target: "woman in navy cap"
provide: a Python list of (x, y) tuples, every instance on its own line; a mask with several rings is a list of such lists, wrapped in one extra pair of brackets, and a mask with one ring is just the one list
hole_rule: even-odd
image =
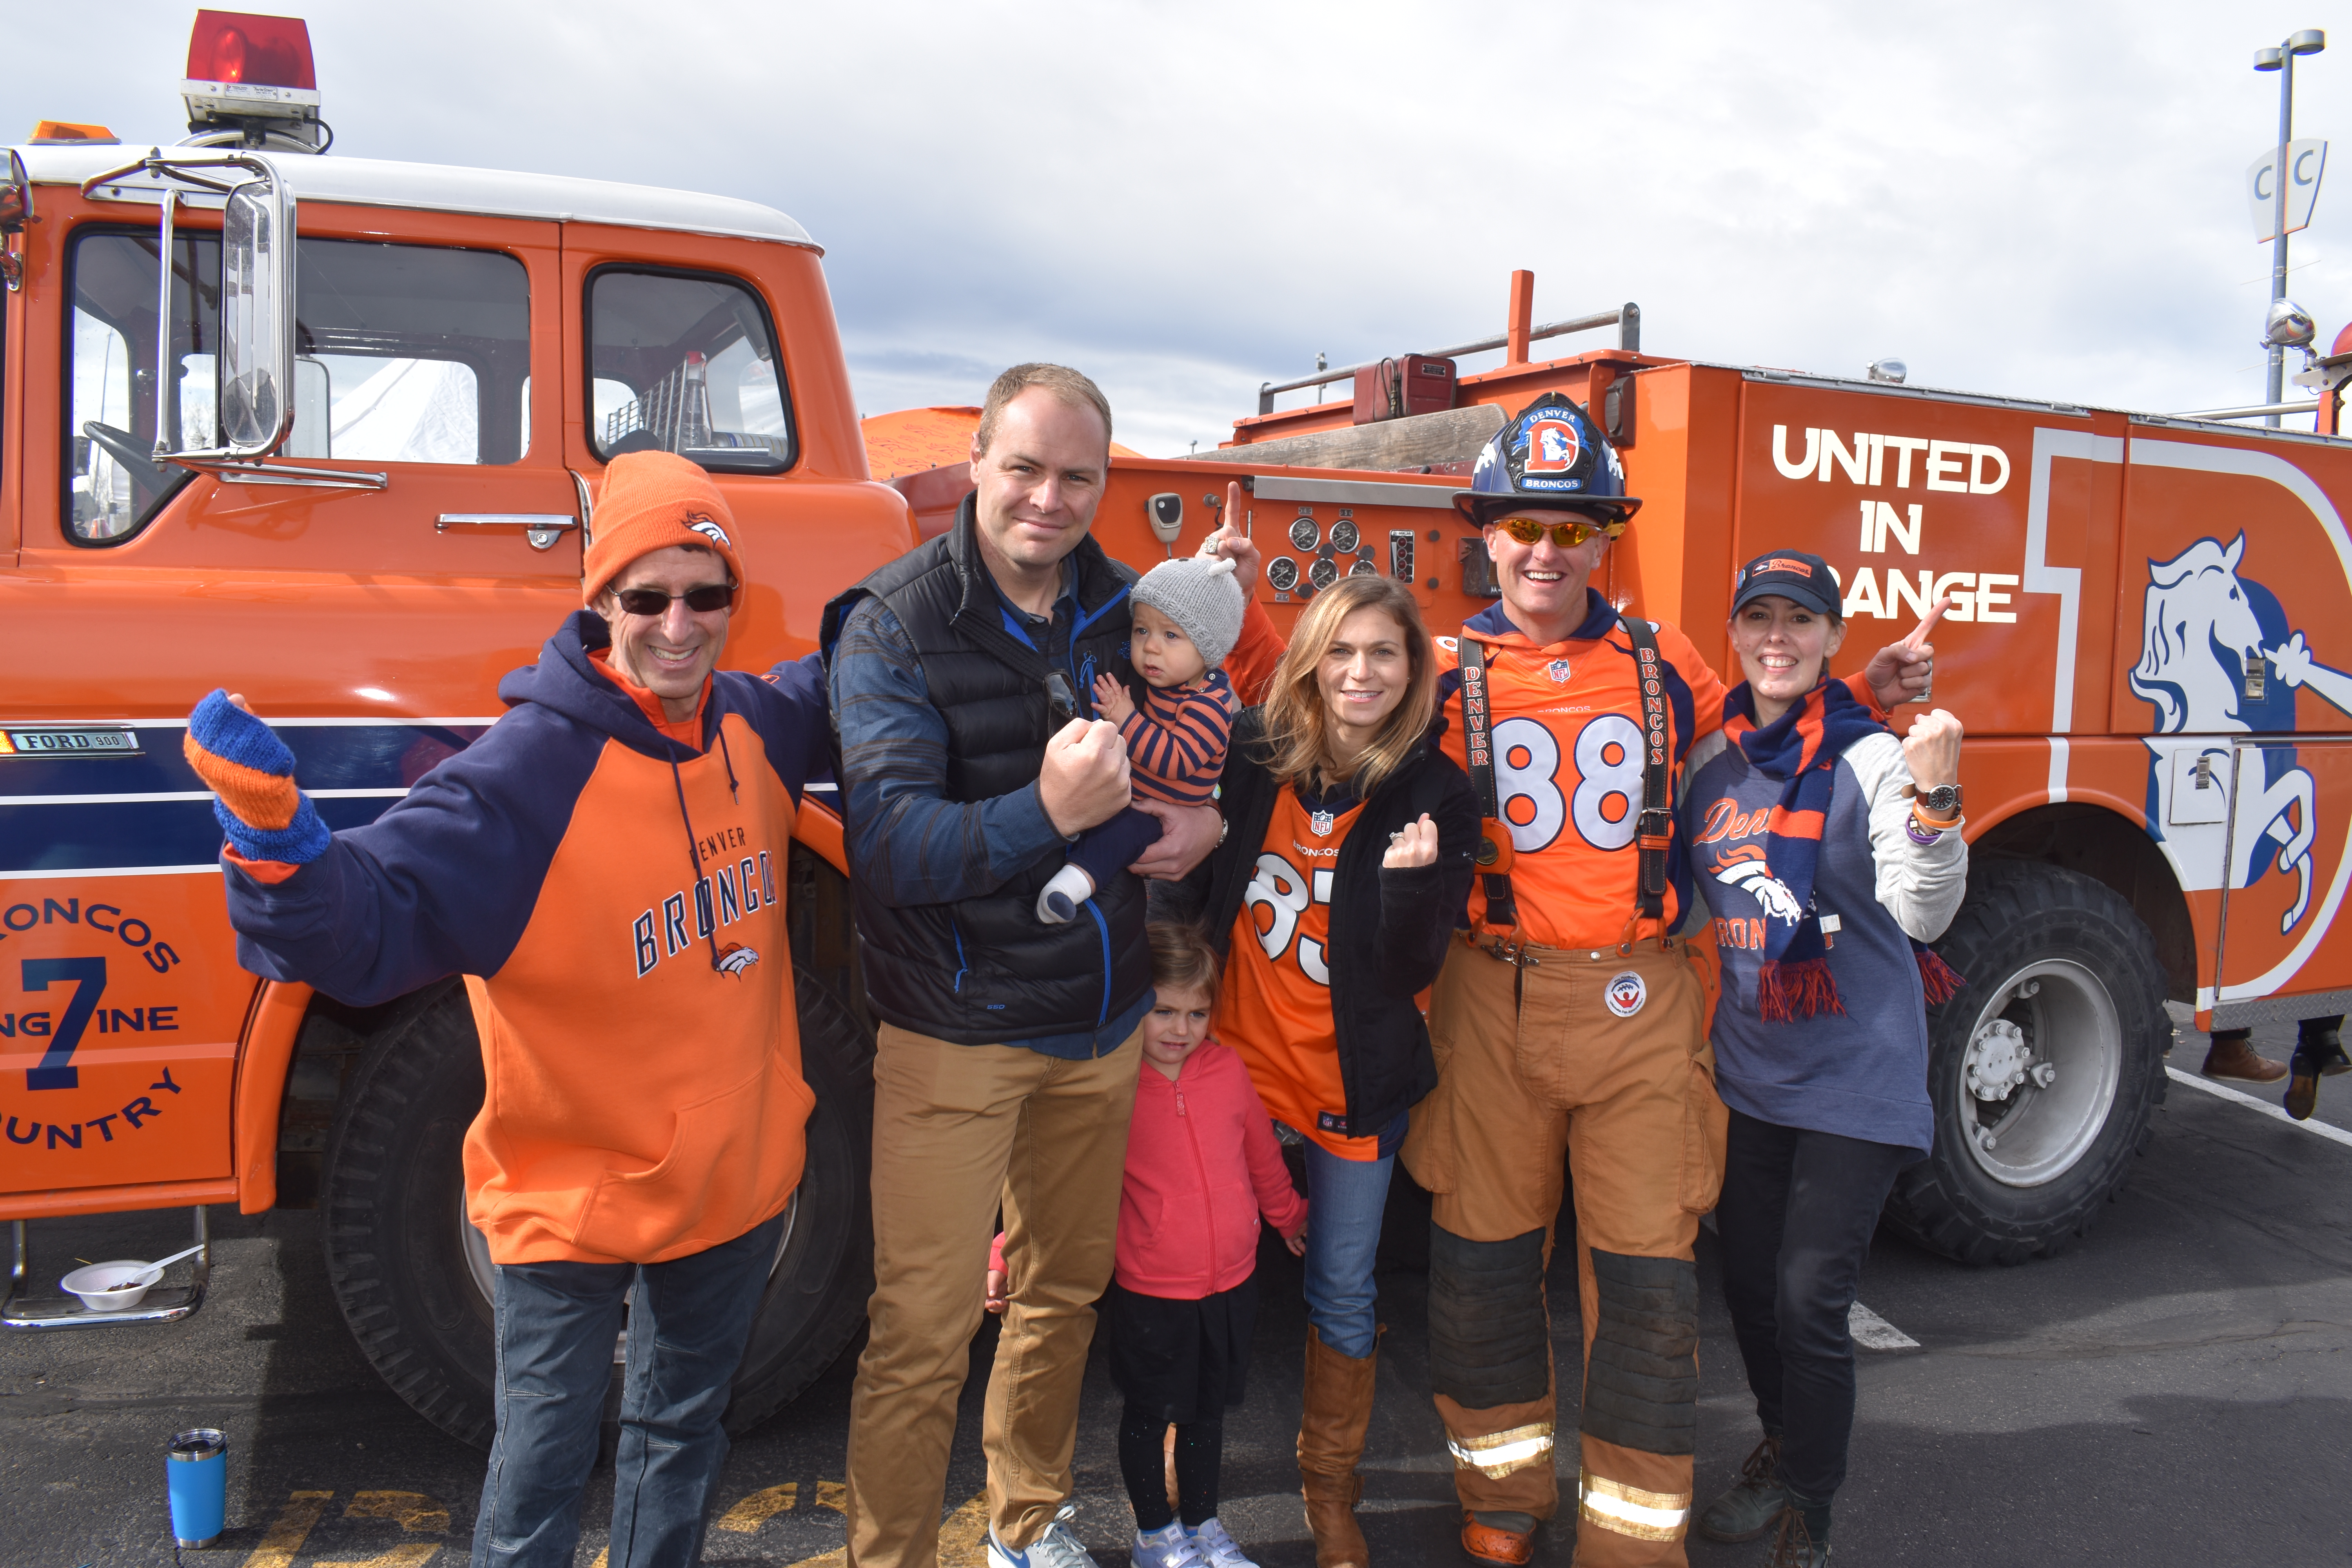
[[(1726, 1294), (1765, 1435), (1737, 1485), (1701, 1513), (1697, 1529), (1714, 1540), (1747, 1541), (1778, 1525), (1773, 1568), (1810, 1568), (1827, 1560), (1831, 1499), (1844, 1475), (1855, 1388), (1848, 1316), (1876, 1218), (1899, 1169), (1926, 1156), (1933, 1144), (1925, 1008), (1951, 995), (1961, 982), (1924, 943), (1941, 934), (1962, 901), (1968, 870), (1957, 776), (1962, 725), (1941, 709), (1916, 719), (1900, 739), (1824, 671), (1844, 637), (1838, 582), (1821, 557), (1780, 550), (1754, 559), (1738, 574), (1729, 630), (1746, 679), (1726, 696), (1723, 731), (1695, 747), (1681, 826), (1694, 877), (1713, 914), (1724, 984), (1711, 1028), (1720, 1094), (1731, 1112), (1719, 1220)], [(1924, 639), (1942, 606), (1913, 636)]]

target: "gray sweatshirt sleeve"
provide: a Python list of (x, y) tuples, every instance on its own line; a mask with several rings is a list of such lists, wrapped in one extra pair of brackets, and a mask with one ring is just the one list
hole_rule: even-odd
[(1868, 794), (1877, 900), (1914, 940), (1928, 942), (1942, 934), (1957, 912), (1966, 891), (1968, 847), (1958, 828), (1945, 833), (1931, 845), (1919, 845), (1907, 832), (1912, 803), (1903, 790), (1913, 782), (1898, 739), (1890, 732), (1868, 736), (1847, 750), (1842, 758)]

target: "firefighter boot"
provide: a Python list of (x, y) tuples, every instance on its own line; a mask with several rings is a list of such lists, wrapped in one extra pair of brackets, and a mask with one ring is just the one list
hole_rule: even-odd
[(2352, 1058), (2347, 1058), (2338, 1035), (2342, 1018), (2336, 1017), (2305, 1020), (2299, 1026), (2297, 1044), (2290, 1063), (2290, 1084), (2284, 1101), (2285, 1110), (2296, 1121), (2307, 1120), (2315, 1113), (2319, 1077), (2337, 1075), (2352, 1069)]
[(1372, 1405), (1378, 1350), (1361, 1359), (1345, 1356), (1322, 1342), (1318, 1331), (1310, 1326), (1306, 1351), (1303, 1413), (1297, 1446), (1306, 1518), (1315, 1542), (1317, 1568), (1369, 1568), (1369, 1550), (1352, 1511), (1362, 1489), (1358, 1469)]
[(2254, 1053), (2249, 1043), (2251, 1031), (2243, 1028), (2215, 1030), (2202, 1070), (2207, 1077), (2262, 1084), (2273, 1083), (2287, 1076), (2286, 1067)]
[(1702, 1536), (1722, 1542), (1739, 1542), (1756, 1539), (1773, 1527), (1783, 1510), (1788, 1494), (1778, 1471), (1782, 1435), (1769, 1430), (1743, 1465), (1741, 1480), (1720, 1496), (1699, 1514), (1695, 1526)]

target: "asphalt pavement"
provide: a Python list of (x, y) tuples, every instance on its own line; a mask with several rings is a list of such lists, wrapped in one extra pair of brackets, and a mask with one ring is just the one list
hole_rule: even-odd
[[(1836, 1506), (1840, 1565), (2308, 1564), (2352, 1562), (2352, 1500), (2346, 1458), (2352, 1413), (2352, 1146), (2175, 1081), (2147, 1157), (2088, 1238), (2059, 1257), (1988, 1271), (1958, 1268), (1882, 1231), (1864, 1276), (1863, 1302), (1916, 1348), (1864, 1352), (1851, 1478)], [(218, 1547), (184, 1555), (190, 1568), (456, 1568), (466, 1561), (483, 1463), (387, 1393), (356, 1351), (327, 1289), (315, 1212), (241, 1218), (215, 1210), (216, 1263), (208, 1304), (193, 1321), (169, 1327), (0, 1338), (0, 1563), (42, 1568), (171, 1563), (162, 1450), (173, 1430), (217, 1425), (231, 1436), (228, 1528)], [(1449, 1463), (1427, 1394), (1423, 1318), (1426, 1200), (1399, 1180), (1381, 1283), (1385, 1340), (1361, 1519), (1381, 1564), (1457, 1563)], [(705, 1561), (733, 1565), (838, 1563), (848, 1357), (795, 1404), (734, 1447)], [(1266, 1568), (1309, 1568), (1293, 1452), (1304, 1329), (1297, 1262), (1271, 1247), (1262, 1253), (1263, 1310), (1248, 1402), (1229, 1416), (1223, 1517)], [(1702, 1236), (1700, 1498), (1729, 1484), (1759, 1435), (1716, 1279), (1712, 1238)], [(1078, 1437), (1077, 1526), (1106, 1568), (1121, 1568), (1132, 1530), (1112, 1452), (1117, 1400), (1097, 1353)], [(159, 1257), (184, 1244), (184, 1211), (36, 1223), (37, 1266), (51, 1279), (79, 1258)], [(978, 1338), (949, 1482), (945, 1563), (979, 1563), (979, 1381), (992, 1341)], [(1564, 1250), (1553, 1281), (1557, 1356), (1576, 1363), (1575, 1289)], [(593, 1484), (578, 1563), (599, 1562), (611, 1488), (608, 1469)], [(1765, 1542), (1729, 1547), (1692, 1541), (1698, 1568), (1762, 1563)], [(2321, 1120), (2352, 1129), (2352, 1076), (2326, 1081)], [(1536, 1561), (1566, 1568), (1573, 1549), (1573, 1513), (1548, 1528)], [(2183, 1029), (2172, 1066), (2193, 1076), (2206, 1042)], [(2283, 1059), (2293, 1026), (2259, 1033), (2256, 1047)]]

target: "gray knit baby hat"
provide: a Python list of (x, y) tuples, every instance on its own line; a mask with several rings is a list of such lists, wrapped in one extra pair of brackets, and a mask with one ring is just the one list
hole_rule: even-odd
[(1147, 573), (1130, 592), (1134, 604), (1150, 606), (1173, 621), (1198, 647), (1208, 669), (1214, 670), (1232, 649), (1239, 636), (1244, 609), (1244, 595), (1234, 575), (1236, 563), (1228, 558), (1187, 557), (1166, 560)]

